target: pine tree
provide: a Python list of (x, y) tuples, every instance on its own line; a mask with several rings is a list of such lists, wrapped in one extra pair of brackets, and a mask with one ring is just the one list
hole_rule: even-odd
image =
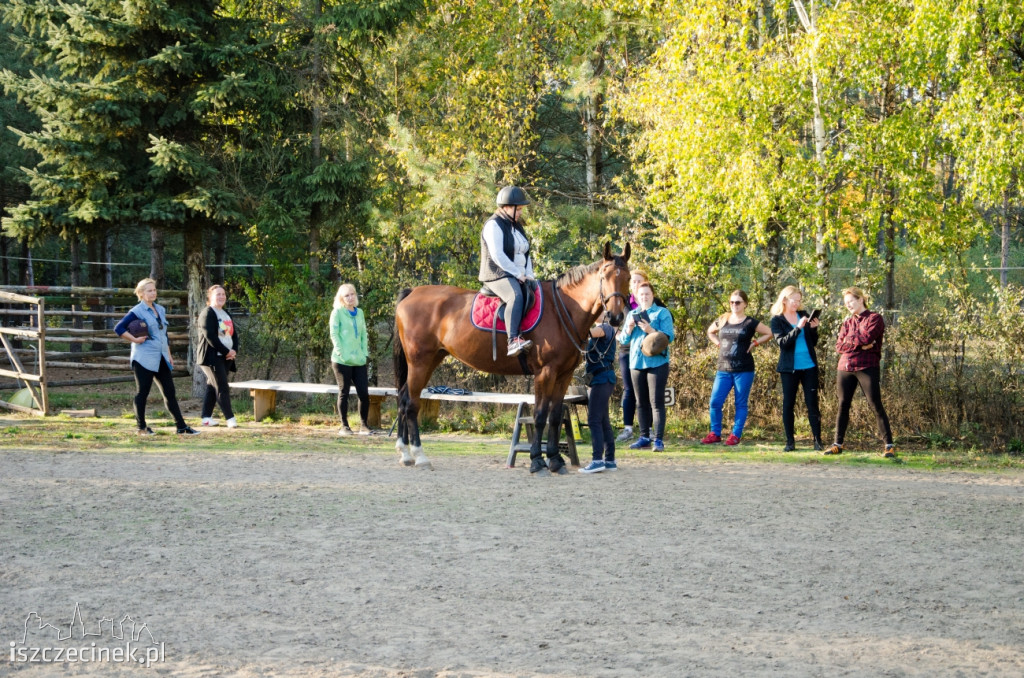
[(251, 44), (245, 23), (218, 15), (218, 4), (212, 0), (128, 0), (74, 0), (59, 3), (46, 0), (8, 0), (3, 7), (3, 21), (19, 33), (18, 40), (39, 68), (26, 77), (4, 69), (0, 82), (41, 120), (40, 131), (19, 131), (21, 145), (38, 153), (39, 161), (27, 171), (33, 198), (12, 209), (2, 226), (12, 236), (35, 239), (56, 233), (65, 238), (98, 238), (120, 229), (142, 226), (184, 234), (190, 315), (193, 319), (204, 302), (203, 234), (236, 225), (240, 218), (236, 195), (220, 181), (216, 158), (233, 133), (230, 115), (245, 98), (248, 88), (244, 66), (260, 46)]

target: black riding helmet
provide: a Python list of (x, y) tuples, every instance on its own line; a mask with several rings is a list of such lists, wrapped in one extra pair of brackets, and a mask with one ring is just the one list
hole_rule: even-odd
[(497, 207), (507, 206), (505, 205), (518, 206), (529, 205), (531, 202), (523, 189), (517, 186), (506, 186), (501, 189), (498, 194), (496, 200)]

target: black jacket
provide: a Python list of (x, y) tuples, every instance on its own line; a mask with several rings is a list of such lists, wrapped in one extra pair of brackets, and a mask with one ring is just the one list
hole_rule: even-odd
[[(795, 344), (801, 332), (805, 332), (805, 339), (810, 356), (817, 367), (819, 363), (815, 349), (818, 339), (818, 329), (807, 325), (802, 329), (792, 326), (783, 314), (772, 316), (770, 324), (771, 331), (780, 348), (777, 368), (777, 372), (794, 372), (794, 364)], [(807, 312), (798, 310), (798, 317), (810, 317)]]
[[(227, 361), (226, 357), (229, 351), (224, 346), (219, 338), (219, 321), (217, 313), (209, 305), (198, 315), (199, 341), (196, 358), (197, 364), (209, 366), (217, 365), (219, 361), (226, 361), (228, 371), (236, 371), (235, 360)], [(233, 350), (238, 351), (239, 347), (239, 340), (236, 325), (232, 337)], [(230, 319), (230, 314), (225, 311)]]

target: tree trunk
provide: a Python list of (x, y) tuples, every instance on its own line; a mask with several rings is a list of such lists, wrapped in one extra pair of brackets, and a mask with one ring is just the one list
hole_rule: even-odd
[[(70, 247), (71, 262), (70, 269), (70, 283), (72, 287), (78, 287), (82, 286), (81, 270), (81, 241), (77, 234), (72, 233), (69, 241)], [(77, 329), (83, 329), (83, 319), (80, 317), (72, 317), (72, 328)], [(74, 343), (70, 345), (70, 353), (77, 353), (83, 351), (83, 345), (80, 343)], [(83, 310), (81, 305), (77, 304), (71, 304), (71, 311), (79, 311)]]
[(10, 240), (6, 236), (0, 235), (0, 270), (2, 270), (2, 280), (4, 285), (10, 285), (10, 269), (8, 257), (9, 253), (9, 244)]
[(186, 277), (188, 296), (187, 305), (189, 344), (187, 355), (187, 368), (192, 374), (192, 386), (191, 393), (193, 397), (200, 398), (204, 396), (207, 382), (205, 376), (195, 363), (196, 349), (199, 344), (199, 330), (196, 319), (207, 303), (203, 292), (205, 265), (202, 234), (202, 230), (198, 223), (184, 232), (184, 246)]
[(1004, 289), (1008, 286), (1008, 272), (1011, 234), (1011, 224), (1009, 198), (1009, 190), (1004, 188), (1003, 197), (1001, 239), (1000, 274), (1000, 287)]
[(227, 227), (216, 228), (214, 235), (214, 266), (211, 271), (212, 277), (212, 283), (223, 285), (225, 281), (226, 273), (225, 267), (226, 263)]
[[(311, 173), (315, 172), (322, 161), (322, 131), (324, 114), (320, 98), (323, 69), (322, 56), (320, 52), (320, 37), (315, 37), (312, 58), (313, 104), (311, 114)], [(309, 234), (310, 238), (309, 261), (309, 286), (316, 296), (321, 296), (322, 288), (319, 271), (321, 263), (321, 240), (320, 223), (322, 216), (320, 205), (314, 202), (310, 210)], [(307, 347), (303, 362), (302, 377), (305, 382), (318, 382), (318, 357), (312, 347)], [(322, 0), (316, 0), (313, 7), (314, 15), (314, 25), (318, 25), (323, 12)]]
[(20, 277), (22, 285), (34, 287), (35, 283), (31, 249), (26, 241), (22, 241), (21, 273)]
[(587, 195), (592, 208), (595, 203), (602, 186), (603, 164), (602, 158), (603, 150), (601, 131), (603, 124), (603, 80), (605, 69), (604, 46), (591, 56), (590, 61), (592, 82), (590, 95), (584, 101), (584, 120), (586, 132), (585, 144)]
[(165, 234), (162, 228), (157, 226), (151, 226), (151, 263), (150, 276), (156, 283), (157, 290), (165, 286), (165, 271), (164, 262)]

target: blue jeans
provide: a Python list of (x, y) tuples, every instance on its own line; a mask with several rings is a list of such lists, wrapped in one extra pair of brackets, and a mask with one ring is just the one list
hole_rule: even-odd
[(720, 436), (722, 431), (722, 412), (724, 404), (730, 391), (735, 389), (735, 415), (732, 433), (739, 438), (742, 434), (748, 413), (748, 401), (755, 374), (754, 372), (731, 372), (717, 371), (711, 396), (710, 407), (710, 431)]

